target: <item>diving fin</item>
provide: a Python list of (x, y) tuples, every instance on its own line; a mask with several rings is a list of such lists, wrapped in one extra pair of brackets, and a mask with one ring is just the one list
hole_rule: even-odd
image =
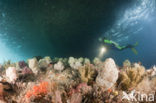
[(137, 50), (135, 48), (131, 48), (132, 52), (136, 55), (138, 54)]

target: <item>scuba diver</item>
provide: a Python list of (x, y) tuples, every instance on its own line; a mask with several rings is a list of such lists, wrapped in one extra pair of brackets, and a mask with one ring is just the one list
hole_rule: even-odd
[(130, 48), (133, 52), (133, 53), (137, 55), (138, 53), (136, 49), (135, 48), (138, 44), (138, 42), (137, 42), (133, 45), (129, 44), (125, 46), (121, 46), (117, 43), (114, 41), (110, 40), (105, 37), (101, 38), (99, 38), (99, 42), (103, 43), (101, 44), (108, 48), (110, 48), (115, 49), (120, 51)]

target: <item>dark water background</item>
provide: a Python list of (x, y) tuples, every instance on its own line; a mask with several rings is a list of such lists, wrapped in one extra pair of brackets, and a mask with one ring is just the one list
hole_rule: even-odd
[[(126, 30), (124, 27), (126, 20), (123, 23), (123, 28), (118, 29), (117, 26), (113, 26), (117, 21), (121, 22), (126, 10), (133, 7), (135, 5), (140, 5), (134, 0), (0, 0), (0, 62), (3, 62), (4, 60), (11, 59), (12, 61), (25, 60), (34, 56), (41, 56), (62, 57), (67, 57), (71, 56), (78, 57), (87, 57), (92, 59), (98, 55), (99, 45), (98, 38), (102, 36), (107, 36), (111, 39), (118, 42), (122, 45), (132, 43), (139, 42), (137, 49), (139, 53), (138, 55), (134, 55), (131, 50), (118, 51), (108, 50), (103, 59), (110, 57), (114, 58), (116, 60), (117, 64), (121, 65), (124, 60), (128, 59), (133, 62), (141, 61), (148, 68), (155, 64), (156, 64), (156, 14), (154, 10), (154, 6), (146, 7), (147, 13), (143, 13), (145, 14), (149, 13), (146, 19), (140, 20), (140, 18), (136, 20), (141, 22), (139, 25), (132, 27), (126, 26)], [(108, 32), (116, 27), (115, 32), (119, 32), (119, 34), (114, 36), (114, 32)], [(148, 12), (153, 11), (150, 13)], [(137, 32), (135, 31), (140, 30)]]

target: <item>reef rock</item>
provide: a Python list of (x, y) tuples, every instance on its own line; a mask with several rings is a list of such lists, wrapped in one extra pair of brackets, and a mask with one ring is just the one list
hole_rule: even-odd
[(17, 79), (18, 77), (17, 72), (15, 67), (9, 67), (6, 71), (6, 77), (8, 78), (8, 82), (10, 82), (14, 83)]
[(28, 65), (31, 70), (32, 68), (33, 73), (37, 74), (39, 71), (38, 62), (36, 58), (33, 58), (28, 60)]
[(47, 56), (47, 57), (44, 58), (39, 60), (39, 68), (43, 69), (47, 68), (50, 63), (52, 62), (51, 58)]
[(62, 71), (64, 68), (64, 66), (62, 62), (60, 61), (58, 61), (58, 63), (54, 65), (54, 69), (60, 71)]
[(116, 82), (118, 78), (118, 72), (119, 72), (113, 59), (111, 58), (107, 58), (109, 59), (106, 59), (104, 63), (102, 63), (99, 69), (100, 69), (97, 78), (96, 76), (96, 81), (97, 85), (104, 87), (105, 89), (106, 90), (112, 87)]

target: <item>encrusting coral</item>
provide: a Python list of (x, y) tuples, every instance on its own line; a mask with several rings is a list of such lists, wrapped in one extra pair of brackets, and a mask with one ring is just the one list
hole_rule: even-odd
[(155, 66), (148, 70), (147, 70), (141, 65), (137, 63), (132, 64), (127, 59), (122, 67), (118, 66), (112, 58), (109, 58), (102, 62), (99, 58), (95, 58), (93, 62), (86, 58), (78, 58), (70, 57), (69, 59), (65, 58), (59, 58), (51, 59), (50, 57), (40, 58), (41, 59), (33, 58), (29, 59), (28, 62), (20, 61), (15, 64), (10, 62), (1, 65), (1, 67), (6, 69), (1, 69), (0, 80), (0, 103), (59, 103), (133, 103), (133, 101), (122, 101), (123, 91), (128, 91), (128, 93), (134, 90), (145, 93), (150, 93), (156, 90), (156, 72)]

